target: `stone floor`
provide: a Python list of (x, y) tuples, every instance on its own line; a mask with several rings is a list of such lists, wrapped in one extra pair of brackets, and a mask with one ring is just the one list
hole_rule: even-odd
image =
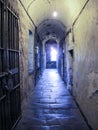
[(41, 78), (36, 86), (35, 91), (33, 92), (29, 102), (28, 103), (26, 109), (24, 110), (22, 118), (18, 124), (15, 130), (89, 130), (76, 104), (75, 103), (73, 98), (68, 91), (64, 83), (60, 77), (56, 69), (46, 69), (43, 74)]

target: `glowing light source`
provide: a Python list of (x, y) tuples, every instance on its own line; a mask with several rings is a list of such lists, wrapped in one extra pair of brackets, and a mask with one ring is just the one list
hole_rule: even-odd
[(58, 14), (55, 10), (53, 13), (53, 17), (57, 17), (58, 15)]
[(56, 48), (55, 50), (52, 46), (51, 48), (51, 61), (56, 61), (57, 59), (57, 53)]

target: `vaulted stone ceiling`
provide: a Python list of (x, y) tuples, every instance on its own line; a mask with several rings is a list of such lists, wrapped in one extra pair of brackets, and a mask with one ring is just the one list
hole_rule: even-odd
[(37, 31), (39, 35), (41, 40), (43, 41), (43, 40), (48, 38), (46, 37), (54, 38), (52, 39), (57, 38), (59, 40), (63, 40), (65, 36), (66, 27), (63, 25), (61, 21), (53, 19), (46, 19), (48, 20), (43, 20), (45, 21), (41, 22), (41, 24), (39, 24)]
[[(77, 17), (79, 13), (83, 7), (87, 0), (21, 0), (27, 11), (31, 17), (37, 27), (39, 27), (38, 31), (41, 37), (42, 37), (42, 41), (47, 35), (49, 36), (51, 34), (57, 37), (60, 36), (61, 38), (60, 34), (62, 35), (62, 33), (64, 34), (63, 35), (65, 34), (64, 29), (64, 27), (68, 29), (72, 24)], [(57, 17), (53, 17), (53, 12), (56, 11), (57, 11), (58, 15)], [(56, 21), (60, 21), (60, 23), (58, 22)], [(44, 24), (43, 22), (44, 20)], [(61, 32), (62, 32), (61, 34), (60, 32)], [(40, 27), (41, 26), (43, 27)], [(66, 32), (66, 29), (65, 30)]]

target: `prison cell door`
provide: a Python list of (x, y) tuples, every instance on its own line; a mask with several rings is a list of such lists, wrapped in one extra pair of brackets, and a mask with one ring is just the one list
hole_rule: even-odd
[(18, 31), (18, 19), (15, 13), (7, 6), (5, 8), (5, 3), (1, 0), (0, 1), (0, 39), (0, 130), (9, 130), (13, 129), (13, 128), (19, 119), (21, 114), (20, 96), (20, 86), (19, 69), (19, 48)]

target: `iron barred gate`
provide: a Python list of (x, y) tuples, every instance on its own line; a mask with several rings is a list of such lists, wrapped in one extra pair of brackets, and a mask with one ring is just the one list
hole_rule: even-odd
[(18, 18), (15, 12), (2, 0), (0, 0), (0, 130), (9, 130), (13, 129), (15, 125), (19, 119), (21, 114), (20, 95), (20, 86), (19, 69), (19, 39), (18, 33), (19, 35), (18, 24)]

